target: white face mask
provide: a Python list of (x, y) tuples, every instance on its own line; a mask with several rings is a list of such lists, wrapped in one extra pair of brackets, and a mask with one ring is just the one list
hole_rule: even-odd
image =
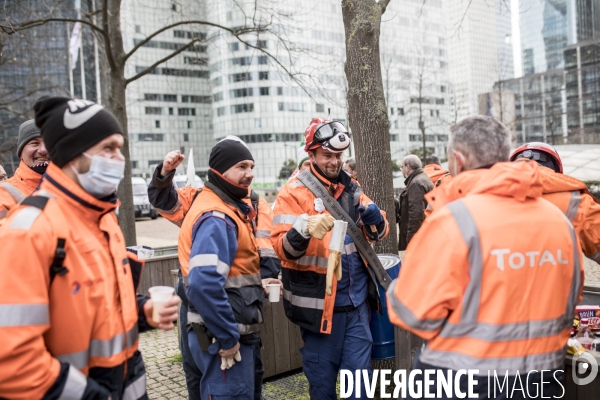
[(92, 160), (88, 173), (79, 173), (71, 163), (71, 167), (77, 176), (80, 184), (85, 191), (96, 198), (100, 199), (110, 195), (116, 191), (118, 185), (124, 176), (125, 161), (106, 158), (98, 155), (91, 156), (85, 153), (82, 154)]

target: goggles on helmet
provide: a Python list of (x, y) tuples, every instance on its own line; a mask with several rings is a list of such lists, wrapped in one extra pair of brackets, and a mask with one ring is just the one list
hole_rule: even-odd
[(524, 158), (536, 161), (540, 161), (545, 162), (550, 161), (554, 161), (551, 157), (544, 153), (540, 151), (528, 150), (526, 150), (516, 155), (515, 159)]
[(340, 122), (336, 121), (325, 123), (318, 127), (314, 134), (313, 142), (322, 142), (326, 140), (330, 139), (339, 133), (343, 133), (348, 135), (348, 131), (344, 125)]

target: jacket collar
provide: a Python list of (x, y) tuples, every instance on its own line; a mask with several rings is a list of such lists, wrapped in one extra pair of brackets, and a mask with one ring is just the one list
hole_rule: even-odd
[(15, 178), (22, 181), (26, 181), (29, 184), (34, 186), (34, 187), (38, 185), (42, 176), (33, 170), (22, 161), (20, 161), (19, 167), (15, 170), (14, 177)]
[(215, 195), (221, 199), (225, 204), (231, 208), (240, 215), (243, 220), (248, 219), (253, 219), (255, 215), (248, 215), (249, 213), (252, 214), (253, 208), (249, 206), (241, 200), (239, 202), (237, 201), (211, 182), (205, 182), (205, 188), (215, 193)]
[(334, 183), (326, 177), (317, 171), (317, 170), (312, 162), (310, 165), (310, 171), (328, 190), (333, 197), (337, 200), (342, 193), (345, 189), (350, 187), (351, 182), (351, 178), (347, 174), (340, 170), (338, 178), (337, 183)]
[(404, 182), (406, 187), (411, 183), (415, 176), (419, 175), (419, 174), (423, 173), (423, 169), (421, 168), (414, 170), (405, 180)]
[(460, 173), (447, 183), (439, 186), (424, 196), (433, 210), (440, 208), (453, 201), (474, 194), (491, 194), (506, 197), (510, 197), (520, 202), (530, 199), (542, 197), (542, 184), (540, 176), (540, 169), (537, 163), (519, 162), (500, 162), (487, 169), (476, 169)]
[[(543, 186), (543, 193), (545, 194), (569, 191), (582, 191), (588, 194), (588, 189), (585, 183), (577, 179), (564, 174), (558, 173), (551, 169), (540, 165), (539, 168), (541, 181)], [(536, 162), (528, 160), (526, 161), (518, 161), (521, 162)]]
[(98, 219), (106, 213), (114, 211), (118, 205), (116, 194), (105, 199), (101, 200), (97, 199), (86, 192), (75, 182), (62, 171), (62, 169), (51, 163), (48, 168), (42, 182), (40, 189), (45, 190), (58, 197), (64, 198), (67, 201), (77, 210), (82, 210), (88, 215), (92, 215)]

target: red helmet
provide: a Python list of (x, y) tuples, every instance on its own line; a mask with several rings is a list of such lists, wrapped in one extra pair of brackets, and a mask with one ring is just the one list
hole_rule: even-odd
[(548, 167), (559, 173), (563, 173), (563, 169), (562, 162), (558, 153), (552, 146), (542, 142), (530, 142), (521, 146), (514, 151), (510, 157), (510, 161), (514, 161), (522, 158), (534, 160), (541, 165)]
[(304, 148), (306, 152), (321, 147), (335, 153), (339, 153), (342, 152), (348, 148), (350, 144), (350, 137), (347, 129), (340, 121), (332, 121), (321, 118), (315, 118), (310, 123), (305, 132), (305, 142), (306, 144)]

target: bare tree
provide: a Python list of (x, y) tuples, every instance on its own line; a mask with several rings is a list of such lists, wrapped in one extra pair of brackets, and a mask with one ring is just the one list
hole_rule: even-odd
[[(342, 11), (346, 41), (346, 58), (345, 71), (348, 84), (348, 106), (349, 124), (353, 132), (359, 178), (366, 191), (379, 206), (391, 215), (394, 209), (392, 168), (390, 150), (388, 118), (382, 80), (379, 45), (381, 19), (390, 0), (377, 0), (360, 1), (342, 0)], [(376, 245), (377, 251), (383, 253), (397, 253), (396, 224), (390, 224), (390, 235)]]
[[(201, 37), (195, 37), (142, 70), (129, 77), (125, 76), (125, 65), (138, 50), (164, 32), (182, 26), (213, 28), (221, 34), (229, 35), (248, 47), (264, 55), (290, 79), (301, 84), (300, 76), (279, 60), (284, 52), (292, 53), (295, 44), (286, 41), (281, 31), (282, 21), (285, 16), (263, 10), (255, 3), (254, 13), (247, 14), (246, 23), (243, 27), (232, 28), (209, 20), (183, 18), (179, 21), (165, 25), (148, 35), (127, 52), (124, 47), (121, 26), (121, 10), (122, 0), (99, 0), (97, 9), (81, 10), (81, 17), (63, 14), (60, 7), (53, 7), (45, 2), (34, 9), (26, 9), (27, 5), (16, 2), (10, 7), (5, 4), (0, 29), (1, 35), (14, 35), (32, 28), (51, 23), (80, 23), (90, 28), (96, 36), (105, 55), (109, 75), (108, 100), (110, 109), (120, 122), (124, 130), (124, 145), (122, 150), (126, 159), (125, 176), (119, 187), (118, 194), (121, 201), (119, 216), (119, 222), (128, 246), (136, 244), (135, 220), (131, 179), (131, 171), (126, 98), (126, 90), (128, 85), (151, 72), (157, 67), (185, 51), (209, 40)], [(278, 49), (281, 53), (275, 54), (262, 47), (257, 40), (260, 35), (270, 35), (279, 41)]]

